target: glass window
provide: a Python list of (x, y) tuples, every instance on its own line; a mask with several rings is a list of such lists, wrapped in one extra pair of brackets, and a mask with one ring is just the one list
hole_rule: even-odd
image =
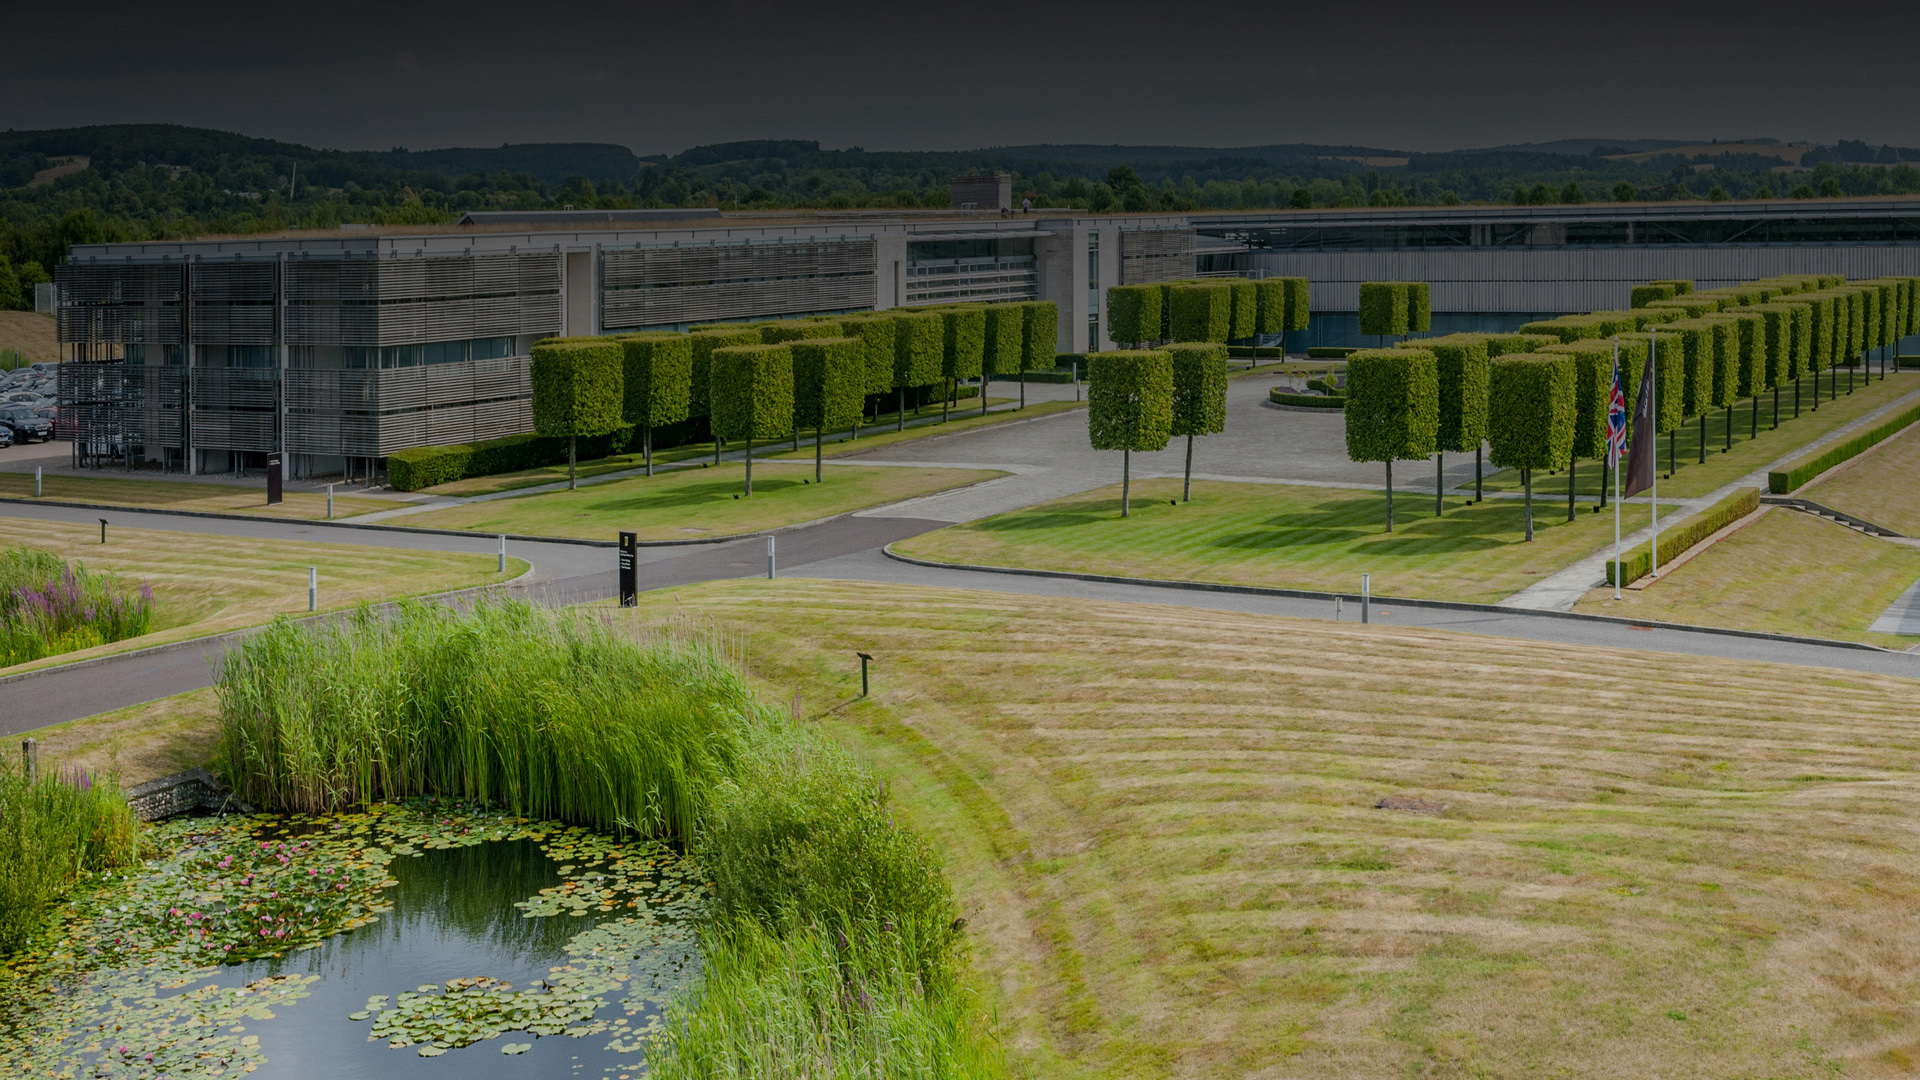
[(378, 349), (370, 347), (346, 347), (345, 352), (345, 367), (352, 369), (366, 369), (378, 367)]
[(515, 338), (509, 336), (475, 339), (471, 343), (471, 357), (475, 360), (505, 358), (514, 355)]
[(381, 368), (396, 368), (418, 366), (421, 362), (421, 347), (414, 345), (381, 347)]
[(467, 357), (467, 343), (463, 341), (433, 343), (421, 346), (422, 362), (429, 365), (451, 363), (464, 361)]
[(268, 368), (276, 366), (273, 346), (245, 346), (233, 345), (228, 347), (227, 362), (228, 367), (261, 368)]

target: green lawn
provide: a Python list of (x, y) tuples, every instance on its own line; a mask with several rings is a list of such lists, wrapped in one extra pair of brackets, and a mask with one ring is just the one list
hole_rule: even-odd
[(1775, 508), (1642, 590), (1624, 590), (1621, 601), (1613, 601), (1611, 588), (1595, 589), (1574, 607), (1578, 612), (1840, 639), (1905, 649), (1920, 639), (1870, 633), (1867, 628), (1920, 576), (1920, 549), (1890, 543), (1806, 514)]
[[(957, 409), (946, 423), (925, 424), (899, 431), (885, 424), (863, 427), (857, 440), (846, 438), (845, 434), (828, 436), (822, 448), (822, 456), (829, 458), (868, 451), (918, 439), (954, 433), (1011, 421), (1025, 420), (1085, 407), (1084, 402), (1050, 401), (1030, 403), (1025, 409), (979, 414), (976, 401), (971, 411)], [(814, 453), (810, 433), (801, 438), (801, 450), (772, 455), (774, 460), (812, 460)], [(928, 409), (924, 415), (938, 416), (938, 409)], [(990, 398), (995, 404), (1002, 399)]]
[[(1812, 410), (1811, 379), (1806, 382), (1801, 417), (1792, 419), (1792, 386), (1782, 390), (1780, 428), (1771, 431), (1772, 395), (1761, 398), (1758, 438), (1748, 438), (1752, 417), (1749, 401), (1743, 401), (1733, 409), (1733, 449), (1723, 453), (1727, 431), (1725, 410), (1717, 410), (1707, 418), (1707, 463), (1699, 464), (1700, 430), (1698, 419), (1689, 420), (1671, 437), (1677, 449), (1678, 474), (1667, 480), (1670, 435), (1660, 437), (1657, 460), (1662, 497), (1691, 498), (1702, 496), (1785, 457), (1832, 430), (1906, 394), (1920, 389), (1920, 380), (1906, 375), (1859, 385), (1851, 396), (1846, 393), (1844, 373), (1838, 400), (1825, 401), (1826, 378), (1822, 379), (1823, 395), (1818, 411)], [(1602, 470), (1599, 461), (1580, 461), (1578, 467), (1579, 492), (1598, 495)], [(1487, 490), (1521, 490), (1518, 471), (1504, 470), (1487, 475)], [(1535, 493), (1556, 488), (1564, 495), (1566, 480), (1564, 470), (1556, 475), (1535, 471)]]
[[(998, 1016), (1014, 1075), (1075, 1080), (1242, 1080), (1246, 1078), (1910, 1078), (1920, 1065), (1920, 942), (1912, 823), (1920, 812), (1920, 682), (1851, 672), (1182, 608), (853, 582), (790, 579), (716, 583), (643, 595), (638, 611), (607, 611), (642, 634), (687, 619), (739, 636), (766, 693), (862, 753), (887, 783), (896, 807), (933, 840), (960, 895), (979, 984)], [(862, 698), (856, 650), (873, 656), (871, 696)], [(1414, 811), (1375, 808), (1386, 795), (1416, 802)]]
[[(257, 488), (179, 479), (165, 480), (145, 476), (116, 478), (109, 476), (99, 478), (52, 475), (44, 477), (42, 497), (50, 500), (159, 509), (242, 514), (272, 518), (325, 519), (326, 499), (325, 493), (285, 492), (283, 503), (267, 506), (264, 479)], [(335, 517), (340, 518), (394, 508), (405, 504), (345, 494), (344, 487), (335, 496)], [(0, 472), (0, 496), (25, 498), (34, 496), (34, 479), (30, 473)]]
[[(1398, 494), (1394, 534), (1383, 532), (1385, 493), (1276, 485), (1209, 482), (1196, 485), (1192, 503), (1170, 506), (1182, 483), (1171, 477), (1135, 483), (1132, 517), (1118, 517), (1119, 487), (1114, 486), (918, 536), (894, 545), (900, 553), (929, 560), (1127, 576), (1356, 592), (1363, 572), (1370, 573), (1373, 592), (1386, 596), (1494, 602), (1604, 546), (1612, 537), (1613, 517), (1582, 506), (1575, 522), (1566, 521), (1565, 504), (1535, 493), (1536, 541), (1523, 542), (1523, 506), (1519, 500), (1492, 499), (1470, 506), (1451, 498), (1446, 516), (1434, 518), (1432, 495)], [(1628, 505), (1622, 528), (1628, 533), (1647, 523), (1646, 505)]]
[(1916, 424), (1841, 468), (1837, 473), (1795, 492), (1797, 496), (1836, 509), (1910, 537), (1920, 537), (1920, 424)]
[(573, 490), (526, 495), (408, 516), (401, 521), (410, 526), (591, 539), (613, 539), (619, 531), (635, 531), (642, 540), (686, 539), (734, 535), (797, 524), (976, 482), (1004, 474), (992, 471), (837, 465), (826, 472), (824, 484), (812, 484), (812, 463), (755, 462), (753, 497), (738, 498), (743, 488), (743, 465), (735, 463), (688, 469), (597, 484)]

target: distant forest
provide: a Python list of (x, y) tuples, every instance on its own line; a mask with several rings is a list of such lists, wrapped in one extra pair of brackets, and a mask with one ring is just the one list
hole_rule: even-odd
[[(1730, 144), (1728, 151), (1669, 141), (1616, 143), (1588, 140), (1424, 154), (1354, 146), (1282, 145), (1232, 149), (1048, 145), (947, 152), (823, 150), (816, 141), (729, 142), (646, 159), (608, 144), (534, 144), (425, 151), (331, 151), (229, 133), (167, 125), (118, 125), (0, 133), (0, 306), (20, 306), (72, 243), (335, 227), (343, 223), (449, 224), (467, 210), (708, 206), (727, 209), (945, 208), (951, 175), (997, 169), (1012, 173), (1016, 195), (1039, 207), (1133, 212), (1328, 207), (1798, 197), (1920, 193), (1920, 150), (1844, 141), (1805, 153), (1809, 171), (1782, 172), (1762, 141)], [(1637, 162), (1610, 155), (1652, 154)]]

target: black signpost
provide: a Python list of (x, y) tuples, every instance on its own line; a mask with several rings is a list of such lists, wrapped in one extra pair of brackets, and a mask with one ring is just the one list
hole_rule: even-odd
[(620, 602), (621, 607), (634, 607), (637, 603), (636, 563), (637, 535), (633, 532), (622, 531), (619, 535), (619, 561), (618, 582)]
[(283, 481), (282, 454), (275, 452), (267, 456), (267, 505), (275, 505), (282, 503), (282, 485)]

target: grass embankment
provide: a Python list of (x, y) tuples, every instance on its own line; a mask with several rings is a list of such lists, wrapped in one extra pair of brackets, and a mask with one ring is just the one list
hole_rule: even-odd
[[(801, 579), (706, 585), (643, 597), (636, 622), (691, 615), (749, 635), (755, 674), (804, 693), (804, 712), (876, 761), (901, 806), (944, 853), (968, 915), (979, 970), (995, 980), (1007, 1045), (1031, 1075), (1132, 1078), (1282, 1076), (1910, 1076), (1920, 1058), (1920, 1008), (1905, 991), (1920, 975), (1910, 823), (1920, 811), (1918, 684), (1872, 675), (1206, 611)], [(874, 697), (860, 701), (856, 649), (876, 656)], [(1427, 813), (1374, 808), (1384, 796), (1421, 800)]]
[[(214, 483), (150, 479), (113, 479), (52, 475), (44, 477), (42, 497), (49, 500), (169, 510), (226, 513), (272, 518), (318, 520), (326, 517), (326, 494), (285, 491), (283, 503), (266, 506), (264, 484), (257, 489)], [(335, 518), (401, 507), (406, 503), (335, 493)], [(34, 494), (34, 479), (30, 473), (0, 472), (0, 497), (31, 498)]]
[(1904, 649), (1920, 639), (1868, 632), (1868, 628), (1920, 575), (1920, 549), (1897, 545), (1806, 514), (1775, 508), (1753, 523), (1727, 537), (1641, 590), (1626, 590), (1616, 603), (1610, 587), (1591, 591), (1573, 609), (1578, 612), (1839, 639)]
[(98, 774), (115, 774), (122, 785), (129, 787), (212, 763), (218, 742), (217, 713), (213, 689), (207, 688), (31, 731), (43, 755), (64, 765)]
[(427, 512), (401, 519), (408, 526), (591, 539), (612, 539), (620, 530), (635, 531), (642, 540), (690, 539), (734, 535), (797, 524), (960, 486), (1002, 474), (988, 471), (866, 466), (835, 466), (820, 485), (813, 484), (811, 463), (756, 463), (752, 498), (742, 498), (744, 466), (734, 463), (607, 482), (569, 491), (545, 492)]
[[(1784, 388), (1779, 429), (1770, 431), (1771, 394), (1762, 398), (1758, 437), (1749, 440), (1750, 406), (1744, 401), (1733, 409), (1733, 449), (1725, 453), (1726, 410), (1716, 410), (1707, 417), (1707, 462), (1699, 463), (1700, 431), (1698, 418), (1685, 422), (1676, 434), (1678, 471), (1668, 480), (1669, 435), (1659, 439), (1657, 462), (1661, 497), (1692, 498), (1704, 495), (1788, 456), (1836, 428), (1920, 388), (1920, 380), (1898, 377), (1860, 385), (1851, 396), (1845, 393), (1843, 374), (1841, 396), (1833, 402), (1822, 399), (1818, 412), (1811, 408), (1811, 379), (1798, 420), (1791, 415), (1792, 388)], [(1576, 492), (1597, 497), (1601, 487), (1601, 463), (1597, 460), (1579, 461)], [(1487, 490), (1518, 491), (1522, 486), (1517, 470), (1490, 472), (1485, 481)], [(1563, 469), (1558, 475), (1537, 470), (1534, 479), (1535, 493), (1557, 491), (1563, 499), (1567, 484)]]
[(664, 1077), (877, 1075), (992, 1076), (997, 1070), (977, 1012), (960, 992), (962, 924), (936, 850), (896, 817), (881, 786), (843, 750), (756, 698), (721, 639), (656, 636), (637, 645), (600, 621), (505, 602), (462, 611), (405, 604), (391, 620), (365, 616), (331, 628), (277, 626), (249, 640), (223, 666), (218, 687), (221, 767), (239, 795), (274, 810), (335, 811), (420, 793), (491, 802), (513, 813), (677, 839), (700, 851), (711, 876), (714, 906), (699, 986), (669, 1007), (662, 1040), (648, 1048), (652, 1075)]
[(42, 907), (87, 873), (135, 863), (139, 856), (136, 821), (111, 776), (98, 778), (82, 770), (46, 767), (30, 779), (14, 754), (0, 758), (0, 957), (18, 948), (39, 924)]
[[(1564, 504), (1535, 490), (1536, 541), (1523, 542), (1524, 508), (1520, 500), (1489, 499), (1473, 506), (1451, 497), (1445, 517), (1434, 518), (1432, 495), (1397, 494), (1394, 533), (1384, 533), (1385, 493), (1276, 485), (1211, 482), (1195, 485), (1192, 503), (1169, 505), (1182, 489), (1177, 477), (1135, 482), (1132, 517), (1118, 517), (1119, 488), (1107, 488), (928, 533), (895, 544), (901, 554), (937, 561), (1139, 577), (1348, 592), (1358, 592), (1361, 572), (1370, 573), (1375, 595), (1494, 603), (1611, 541), (1613, 514), (1595, 514), (1585, 505), (1568, 524)], [(1646, 504), (1627, 504), (1622, 528), (1629, 532), (1648, 523)]]
[(0, 349), (20, 349), (28, 363), (60, 360), (58, 347), (55, 321), (51, 316), (28, 311), (0, 309)]
[(1874, 448), (1829, 477), (1802, 488), (1795, 495), (1868, 521), (1909, 537), (1920, 537), (1920, 424)]
[(480, 554), (450, 554), (427, 551), (203, 536), (109, 525), (107, 544), (100, 544), (98, 527), (0, 517), (0, 546), (20, 545), (46, 550), (63, 559), (81, 562), (92, 572), (110, 572), (128, 583), (148, 582), (153, 590), (153, 617), (148, 634), (7, 668), (8, 673), (228, 631), (265, 622), (277, 615), (307, 612), (307, 567), (318, 566), (320, 607), (324, 611), (510, 580), (526, 570), (525, 561), (509, 558), (506, 574), (495, 573), (496, 556)]

